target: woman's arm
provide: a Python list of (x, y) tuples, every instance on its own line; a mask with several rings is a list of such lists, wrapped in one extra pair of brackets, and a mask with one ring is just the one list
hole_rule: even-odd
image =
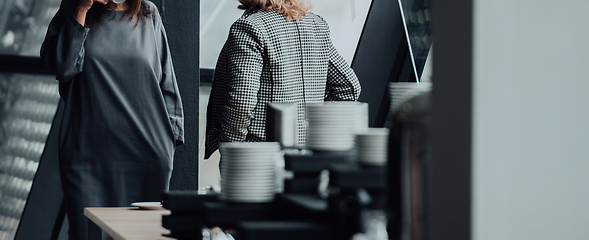
[(74, 11), (75, 4), (70, 0), (64, 0), (61, 4), (60, 8), (52, 20), (47, 31), (46, 36), (40, 51), (40, 55), (44, 63), (57, 77), (58, 81), (66, 82), (72, 79), (81, 72), (83, 68), (85, 51), (84, 44), (90, 28), (83, 27), (74, 16), (77, 12)]
[(223, 142), (241, 142), (245, 141), (251, 121), (254, 118), (252, 113), (258, 102), (257, 94), (260, 88), (260, 79), (263, 67), (263, 46), (262, 33), (251, 23), (243, 19), (238, 19), (232, 26), (225, 47), (226, 55), (226, 79), (215, 79), (215, 81), (226, 81), (227, 91), (227, 99), (222, 110), (222, 135), (220, 139)]
[(356, 75), (341, 56), (337, 52), (331, 44), (330, 48), (328, 72), (327, 76), (325, 101), (357, 101), (361, 92), (361, 87)]
[(327, 78), (326, 84), (325, 101), (357, 101), (361, 92), (361, 87), (357, 77), (353, 70), (351, 68), (336, 50), (331, 40), (329, 32), (329, 28), (325, 20), (319, 17), (325, 26), (327, 32), (325, 32), (328, 44), (328, 52), (329, 58)]
[(156, 18), (156, 34), (159, 34), (158, 43), (159, 53), (162, 70), (162, 78), (160, 83), (160, 87), (163, 95), (171, 125), (173, 130), (176, 146), (182, 145), (184, 142), (184, 118), (182, 101), (175, 74), (165, 29), (156, 9), (155, 14)]

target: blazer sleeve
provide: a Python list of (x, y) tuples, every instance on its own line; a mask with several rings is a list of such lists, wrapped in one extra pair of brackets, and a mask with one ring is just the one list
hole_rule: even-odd
[(182, 145), (185, 139), (184, 134), (184, 118), (182, 101), (174, 69), (166, 32), (160, 17), (155, 8), (156, 15), (155, 13), (156, 38), (160, 61), (162, 69), (162, 74), (160, 83), (160, 87), (163, 95), (169, 119), (173, 130), (176, 146)]
[(226, 82), (227, 90), (227, 99), (222, 111), (222, 121), (221, 125), (222, 131), (221, 142), (241, 142), (245, 141), (251, 121), (254, 118), (253, 111), (258, 102), (257, 95), (260, 89), (260, 79), (263, 67), (263, 34), (256, 26), (244, 19), (239, 19), (232, 25), (226, 44), (226, 79), (218, 79)]
[(361, 92), (361, 87), (358, 79), (355, 73), (337, 51), (333, 45), (328, 34), (328, 49), (329, 59), (327, 76), (325, 97), (324, 101), (357, 101)]
[(83, 70), (85, 50), (84, 45), (90, 28), (82, 26), (74, 17), (74, 4), (68, 0), (63, 0), (61, 4), (60, 8), (50, 23), (43, 43), (41, 47), (40, 54), (41, 58), (44, 63), (56, 76), (57, 80), (62, 82), (66, 82), (72, 79)]

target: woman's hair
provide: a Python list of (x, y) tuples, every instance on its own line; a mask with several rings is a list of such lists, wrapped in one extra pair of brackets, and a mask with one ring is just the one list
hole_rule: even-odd
[(242, 4), (237, 8), (242, 9), (250, 9), (259, 8), (268, 11), (274, 9), (279, 13), (284, 15), (287, 21), (293, 20), (298, 21), (303, 19), (311, 8), (309, 4), (307, 4), (306, 0), (238, 0)]
[[(140, 22), (145, 23), (147, 17), (150, 17), (154, 10), (149, 10), (147, 4), (142, 1), (144, 0), (126, 0), (128, 3), (128, 8), (124, 12), (121, 19), (127, 18), (129, 21), (136, 20), (135, 28)], [(99, 3), (95, 3), (88, 12), (86, 21), (88, 26), (92, 27), (91, 26), (96, 23), (101, 23), (105, 18), (104, 13), (107, 9), (105, 5)]]

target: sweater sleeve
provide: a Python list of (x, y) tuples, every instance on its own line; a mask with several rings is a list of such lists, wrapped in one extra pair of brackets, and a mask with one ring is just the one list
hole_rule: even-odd
[[(357, 101), (361, 92), (361, 87), (358, 78), (354, 72), (344, 59), (337, 51), (334, 46), (329, 35), (329, 30), (327, 29), (328, 54), (329, 59), (326, 86), (325, 101)], [(324, 19), (321, 18), (324, 22), (328, 28), (327, 24)]]
[(215, 81), (226, 81), (226, 86), (228, 86), (228, 91), (226, 103), (222, 111), (222, 142), (244, 142), (248, 133), (248, 129), (254, 117), (253, 111), (258, 103), (257, 95), (260, 89), (260, 79), (263, 67), (263, 59), (262, 55), (263, 49), (263, 35), (260, 30), (250, 22), (246, 20), (240, 19), (232, 25), (226, 44), (227, 60), (227, 66), (226, 79), (215, 79)]
[(155, 5), (151, 4), (154, 12), (155, 30), (157, 46), (161, 65), (162, 73), (160, 83), (160, 87), (165, 103), (169, 119), (173, 130), (176, 146), (182, 145), (185, 141), (184, 132), (184, 122), (183, 105), (177, 81), (173, 64), (167, 36), (163, 23)]
[(74, 17), (73, 5), (70, 1), (64, 0), (61, 4), (60, 8), (52, 20), (49, 26), (43, 43), (41, 48), (40, 55), (44, 63), (56, 76), (60, 82), (65, 82), (69, 81), (82, 71), (84, 63), (84, 57), (85, 53), (84, 44), (90, 28), (82, 26)]

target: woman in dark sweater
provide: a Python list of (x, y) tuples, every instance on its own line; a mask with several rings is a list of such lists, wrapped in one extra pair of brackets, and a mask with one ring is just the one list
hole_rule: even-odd
[(104, 0), (63, 0), (60, 9), (51, 22), (41, 49), (41, 56), (46, 65), (56, 74), (61, 96), (65, 104), (64, 113), (59, 136), (60, 171), (70, 229), (70, 239), (86, 239), (86, 222), (83, 212), (83, 207), (128, 206), (135, 201), (160, 201), (162, 191), (168, 189), (175, 147), (183, 143), (184, 138), (183, 123), (183, 110), (164, 28), (155, 5), (147, 0), (115, 0), (111, 2)]

